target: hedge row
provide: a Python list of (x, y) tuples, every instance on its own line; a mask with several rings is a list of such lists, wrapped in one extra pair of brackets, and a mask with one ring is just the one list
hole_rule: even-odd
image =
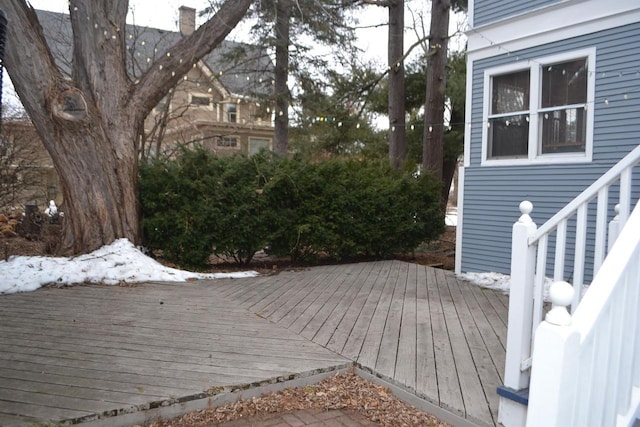
[(439, 185), (429, 176), (416, 176), (390, 169), (386, 163), (336, 159), (310, 164), (298, 160), (274, 158), (266, 154), (251, 157), (239, 156), (219, 158), (204, 150), (184, 151), (176, 160), (142, 166), (139, 186), (143, 217), (142, 223), (146, 244), (152, 249), (161, 249), (167, 258), (184, 266), (200, 268), (206, 266), (211, 253), (234, 258), (239, 263), (249, 263), (256, 252), (263, 249), (272, 254), (290, 256), (294, 262), (311, 261), (322, 253), (336, 260), (362, 255), (385, 256), (413, 251), (420, 243), (435, 239), (442, 231), (444, 222), (439, 207)]

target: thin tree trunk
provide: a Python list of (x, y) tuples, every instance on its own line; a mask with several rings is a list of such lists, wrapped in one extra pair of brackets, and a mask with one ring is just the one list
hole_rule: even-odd
[(388, 7), (389, 15), (388, 52), (389, 77), (388, 112), (390, 125), (389, 136), (389, 158), (391, 166), (396, 169), (401, 169), (407, 156), (405, 113), (405, 82), (403, 58), (404, 54), (404, 0), (391, 0)]
[(274, 132), (274, 152), (281, 155), (287, 155), (289, 143), (288, 128), (288, 122), (289, 92), (287, 82), (288, 78), (289, 64), (290, 24), (291, 4), (291, 0), (277, 0), (277, 13), (275, 30), (276, 48), (275, 81), (275, 94), (276, 102)]
[(445, 97), (447, 52), (449, 19), (449, 13), (451, 5), (450, 0), (432, 0), (431, 23), (429, 38), (430, 48), (426, 79), (425, 116), (423, 154), (423, 170), (431, 171), (436, 179), (443, 180), (443, 148)]

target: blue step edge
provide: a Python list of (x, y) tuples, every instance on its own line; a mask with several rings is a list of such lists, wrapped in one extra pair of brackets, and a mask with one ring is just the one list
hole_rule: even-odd
[(504, 386), (499, 386), (497, 389), (497, 394), (502, 397), (509, 399), (525, 406), (528, 406), (529, 388), (524, 389), (520, 390), (515, 390), (511, 388)]

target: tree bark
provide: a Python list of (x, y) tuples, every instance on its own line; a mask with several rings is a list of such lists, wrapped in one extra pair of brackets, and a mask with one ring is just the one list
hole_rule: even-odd
[(432, 0), (431, 23), (429, 39), (430, 49), (427, 70), (426, 93), (423, 153), (423, 170), (432, 172), (436, 179), (443, 180), (443, 146), (446, 74), (449, 16), (451, 4), (450, 0)]
[(389, 134), (389, 158), (391, 166), (396, 169), (402, 169), (407, 154), (406, 139), (405, 106), (405, 82), (403, 56), (404, 58), (404, 0), (390, 0), (388, 8), (389, 17), (388, 40), (388, 56), (389, 76), (388, 111), (390, 127)]
[(291, 0), (277, 0), (276, 20), (275, 31), (276, 48), (275, 81), (275, 99), (276, 105), (275, 112), (274, 135), (274, 152), (281, 155), (287, 155), (289, 143), (288, 128), (289, 89), (287, 84), (289, 69), (289, 56), (291, 13)]
[(190, 36), (181, 40), (156, 62), (135, 83), (130, 80), (125, 67), (125, 21), (129, 2), (120, 0), (85, 1), (71, 0), (69, 5), (73, 36), (72, 79), (65, 79), (55, 64), (33, 9), (22, 0), (0, 0), (0, 7), (6, 12), (9, 21), (5, 64), (18, 94), (55, 166), (61, 180), (65, 215), (61, 253), (83, 253), (92, 251), (119, 238), (126, 238), (135, 243), (140, 240), (137, 189), (137, 136), (149, 112), (192, 66), (222, 41), (244, 15), (253, 0), (227, 0), (217, 14)]

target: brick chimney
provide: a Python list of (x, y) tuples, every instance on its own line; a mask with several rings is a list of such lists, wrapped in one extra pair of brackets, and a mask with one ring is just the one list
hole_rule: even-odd
[(181, 6), (179, 9), (179, 28), (180, 32), (183, 36), (187, 36), (191, 34), (195, 31), (195, 27), (196, 9), (185, 6)]

